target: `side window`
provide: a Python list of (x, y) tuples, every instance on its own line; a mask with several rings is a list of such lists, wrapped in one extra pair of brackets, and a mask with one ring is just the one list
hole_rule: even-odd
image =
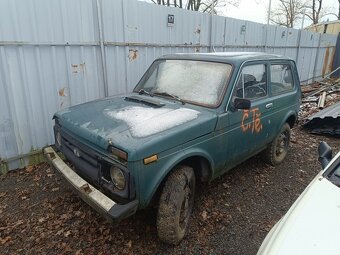
[(250, 65), (243, 68), (240, 76), (233, 93), (233, 98), (237, 97), (247, 99), (255, 99), (263, 97), (267, 95), (267, 85), (266, 66), (263, 64), (258, 64), (254, 65)]
[(274, 64), (270, 66), (271, 78), (271, 90), (273, 95), (275, 95), (290, 91), (292, 90), (294, 86), (292, 73), (291, 68), (289, 64), (282, 64), (280, 65)]

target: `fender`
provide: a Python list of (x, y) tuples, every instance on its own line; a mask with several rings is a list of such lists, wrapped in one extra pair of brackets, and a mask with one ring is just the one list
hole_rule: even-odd
[(285, 116), (282, 120), (279, 127), (281, 129), (282, 127), (287, 121), (291, 116), (294, 116), (296, 120), (297, 119), (298, 113), (295, 111), (291, 110), (287, 112)]
[(144, 192), (144, 199), (142, 207), (147, 206), (151, 201), (159, 187), (164, 181), (174, 167), (184, 160), (190, 157), (197, 156), (204, 157), (209, 163), (213, 173), (215, 166), (214, 161), (211, 157), (208, 152), (200, 148), (190, 148), (182, 150), (181, 151), (166, 159), (166, 163), (161, 169), (157, 169), (156, 173), (153, 178), (151, 183), (149, 183), (147, 188)]

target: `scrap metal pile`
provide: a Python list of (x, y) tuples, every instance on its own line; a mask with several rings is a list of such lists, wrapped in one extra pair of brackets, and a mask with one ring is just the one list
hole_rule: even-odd
[(303, 127), (307, 129), (310, 133), (331, 135), (333, 136), (340, 137), (340, 78), (332, 78), (326, 77), (324, 80), (313, 83), (313, 84), (302, 86), (302, 101), (300, 114), (299, 118), (303, 121)]

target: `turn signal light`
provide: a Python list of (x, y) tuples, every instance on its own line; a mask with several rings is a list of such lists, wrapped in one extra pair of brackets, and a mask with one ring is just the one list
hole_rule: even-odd
[(151, 156), (146, 158), (145, 157), (143, 161), (145, 165), (149, 164), (158, 160), (158, 156), (157, 155), (153, 155)]

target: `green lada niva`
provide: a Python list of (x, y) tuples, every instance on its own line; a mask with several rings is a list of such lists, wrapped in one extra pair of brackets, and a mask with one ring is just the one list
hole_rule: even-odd
[[(295, 62), (287, 57), (263, 53), (239, 52), (224, 53), (176, 54), (162, 56), (155, 60), (137, 84), (132, 93), (110, 97), (67, 108), (54, 115), (55, 146), (44, 148), (44, 153), (48, 160), (72, 185), (84, 200), (107, 218), (117, 222), (150, 205), (158, 205), (157, 228), (160, 239), (168, 243), (176, 244), (184, 237), (192, 209), (197, 182), (208, 182), (256, 154), (260, 153), (267, 162), (273, 165), (281, 163), (286, 156), (290, 139), (290, 131), (297, 119), (301, 97), (300, 84)], [(58, 151), (63, 154), (68, 164), (58, 156)]]

